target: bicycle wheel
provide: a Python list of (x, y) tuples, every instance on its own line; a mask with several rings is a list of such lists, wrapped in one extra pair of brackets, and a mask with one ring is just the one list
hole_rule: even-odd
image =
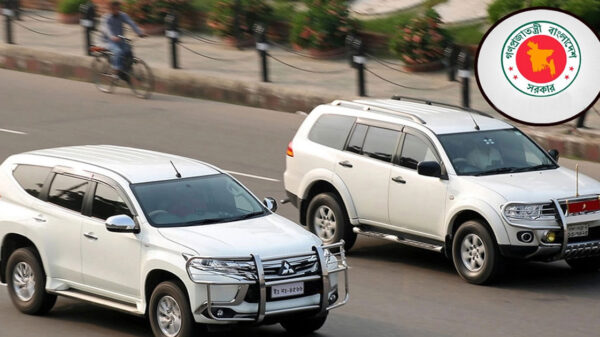
[(152, 72), (150, 68), (142, 59), (134, 58), (131, 68), (130, 72), (128, 72), (129, 81), (129, 85), (134, 94), (138, 97), (144, 99), (148, 99), (151, 95), (154, 89), (154, 78)]
[(107, 93), (113, 93), (115, 84), (117, 80), (113, 72), (110, 62), (109, 57), (105, 56), (97, 56), (94, 60), (92, 66), (93, 73), (94, 79), (93, 79), (96, 86), (100, 91)]

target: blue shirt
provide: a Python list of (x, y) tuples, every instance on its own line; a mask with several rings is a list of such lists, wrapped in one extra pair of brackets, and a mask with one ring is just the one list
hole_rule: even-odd
[(131, 26), (134, 31), (139, 35), (143, 34), (140, 29), (130, 17), (124, 12), (120, 12), (117, 16), (110, 13), (106, 14), (102, 17), (102, 24), (101, 29), (103, 36), (104, 42), (109, 42), (112, 37), (117, 37), (120, 35), (124, 35), (124, 24)]

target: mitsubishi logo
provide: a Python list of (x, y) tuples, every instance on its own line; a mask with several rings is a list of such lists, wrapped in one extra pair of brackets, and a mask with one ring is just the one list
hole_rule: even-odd
[(582, 209), (583, 210), (585, 210), (587, 208), (587, 204), (585, 203), (584, 202)]
[(278, 273), (281, 276), (292, 275), (296, 273), (296, 272), (289, 262), (287, 261), (283, 261)]

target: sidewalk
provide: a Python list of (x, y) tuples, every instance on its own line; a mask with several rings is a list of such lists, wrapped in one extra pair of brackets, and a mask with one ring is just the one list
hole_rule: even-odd
[[(305, 72), (277, 62), (273, 58), (269, 58), (270, 78), (272, 83), (266, 85), (272, 90), (303, 92), (310, 94), (349, 99), (355, 99), (357, 94), (356, 71), (349, 66), (347, 59), (331, 60), (316, 60), (301, 56), (274, 46), (270, 51), (273, 56), (290, 65), (310, 71)], [(185, 36), (181, 39), (184, 47), (179, 46), (181, 71), (176, 69), (175, 73), (195, 78), (212, 77), (245, 82), (253, 85), (260, 84), (260, 70), (258, 53), (252, 47), (245, 50), (238, 50), (225, 45), (214, 36)], [(421, 98), (459, 105), (461, 101), (460, 96), (460, 85), (456, 82), (448, 82), (444, 72), (412, 74), (396, 71), (399, 67), (396, 60), (385, 60), (385, 65), (369, 59), (367, 68), (382, 77), (405, 87), (396, 86), (367, 73), (367, 92), (369, 96), (387, 98), (396, 95)], [(54, 18), (56, 14), (52, 12), (28, 11), (14, 27), (14, 40), (20, 46), (68, 55), (82, 56), (84, 52), (83, 41), (83, 30), (81, 26), (60, 24), (45, 18)], [(170, 64), (168, 39), (163, 36), (135, 40), (135, 53), (157, 70), (163, 69), (167, 70)], [(573, 131), (574, 122), (551, 128), (536, 128), (536, 131), (550, 132), (556, 135), (572, 134), (577, 137), (598, 139), (600, 135), (600, 115), (590, 111), (586, 124), (592, 130)], [(498, 113), (490, 107), (480, 94), (475, 79), (471, 77), (471, 103), (472, 107), (500, 118)], [(0, 25), (0, 36), (4, 37), (4, 25)], [(203, 57), (189, 51), (188, 49), (208, 57)], [(42, 17), (31, 13), (40, 13)], [(600, 103), (595, 106), (600, 110)]]

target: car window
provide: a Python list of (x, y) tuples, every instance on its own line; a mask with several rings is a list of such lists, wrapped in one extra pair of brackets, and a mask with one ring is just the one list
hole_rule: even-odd
[(411, 134), (407, 134), (404, 141), (400, 159), (399, 160), (399, 164), (404, 167), (416, 170), (419, 163), (425, 161), (434, 161), (439, 162), (436, 157), (433, 149), (429, 144), (418, 137)]
[(40, 193), (43, 188), (46, 179), (52, 168), (46, 167), (27, 165), (19, 165), (13, 172), (14, 177), (22, 188), (29, 194), (37, 198), (39, 198)]
[(336, 149), (342, 150), (343, 148), (349, 133), (356, 119), (355, 117), (336, 115), (327, 114), (320, 117), (314, 125), (310, 132), (308, 138), (312, 141)]
[(127, 215), (131, 217), (132, 214), (124, 200), (120, 196), (116, 189), (104, 183), (99, 182), (97, 185), (92, 205), (92, 217), (99, 218), (97, 219), (105, 220), (112, 216), (119, 215)]
[(395, 152), (399, 138), (401, 133), (398, 131), (376, 127), (370, 126), (367, 132), (362, 150), (363, 154), (375, 159), (381, 160), (387, 162), (391, 162), (393, 155)]
[(57, 174), (53, 180), (49, 190), (48, 201), (52, 203), (80, 213), (83, 203), (84, 197), (88, 187), (88, 181), (81, 178), (59, 174)]
[(357, 124), (351, 136), (346, 149), (347, 151), (359, 154), (361, 154), (364, 141), (368, 128), (368, 126), (363, 124)]

